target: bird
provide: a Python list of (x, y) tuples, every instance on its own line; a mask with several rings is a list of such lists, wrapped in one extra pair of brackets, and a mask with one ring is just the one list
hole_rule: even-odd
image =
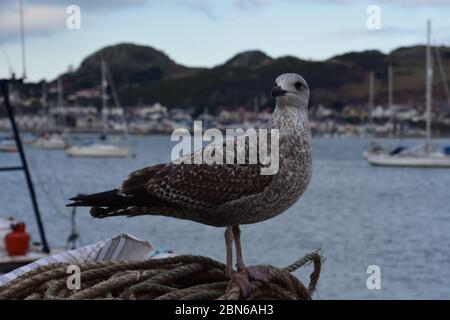
[[(159, 215), (188, 220), (211, 226), (225, 228), (226, 265), (225, 274), (230, 277), (235, 273), (233, 266), (233, 242), (235, 248), (237, 273), (246, 270), (241, 243), (241, 234), (240, 225), (252, 224), (270, 219), (284, 212), (296, 202), (305, 192), (312, 176), (311, 132), (308, 116), (309, 86), (303, 77), (295, 73), (287, 73), (277, 76), (271, 94), (275, 101), (275, 108), (264, 128), (268, 130), (277, 129), (279, 134), (279, 168), (275, 174), (261, 175), (261, 169), (264, 165), (247, 161), (243, 164), (199, 163), (171, 162), (164, 164), (159, 164), (137, 170), (128, 175), (119, 188), (93, 194), (73, 197), (67, 206), (84, 206), (91, 207), (90, 212), (93, 217), (100, 218), (123, 216)], [(195, 158), (195, 153), (203, 150), (197, 150), (186, 157)], [(248, 147), (252, 142), (246, 141)]]

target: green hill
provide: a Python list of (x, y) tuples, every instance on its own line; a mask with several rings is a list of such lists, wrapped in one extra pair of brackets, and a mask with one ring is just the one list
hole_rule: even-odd
[[(190, 68), (176, 63), (162, 52), (150, 47), (132, 44), (119, 44), (101, 49), (83, 60), (79, 68), (73, 72), (62, 75), (66, 95), (74, 93), (79, 90), (98, 86), (100, 82), (100, 61), (105, 59), (110, 69), (124, 105), (135, 105), (139, 101), (146, 103), (160, 102), (170, 107), (186, 107), (203, 108), (253, 106), (256, 97), (261, 102), (271, 105), (269, 93), (277, 75), (287, 72), (295, 72), (304, 76), (310, 85), (311, 91), (311, 103), (340, 108), (347, 104), (361, 104), (366, 102), (368, 87), (368, 72), (374, 69), (376, 77), (376, 103), (387, 103), (387, 68), (390, 63), (394, 68), (394, 99), (396, 103), (411, 103), (418, 106), (424, 99), (425, 46), (416, 46), (399, 48), (388, 54), (373, 50), (345, 53), (323, 61), (310, 61), (291, 56), (273, 58), (260, 51), (250, 51), (238, 54), (223, 64), (212, 68)], [(434, 97), (438, 103), (445, 100), (442, 82), (436, 63)], [(450, 47), (439, 47), (446, 74), (450, 75)]]

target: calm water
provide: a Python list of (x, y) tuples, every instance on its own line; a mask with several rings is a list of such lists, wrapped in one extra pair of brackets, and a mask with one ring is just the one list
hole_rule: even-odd
[[(242, 227), (244, 251), (247, 264), (269, 263), (277, 266), (285, 266), (306, 253), (321, 247), (326, 258), (316, 298), (389, 298), (450, 298), (450, 170), (378, 168), (370, 167), (359, 157), (366, 143), (359, 139), (314, 139), (314, 172), (312, 182), (301, 200), (286, 212), (276, 218), (259, 224)], [(83, 159), (67, 158), (64, 152), (37, 150), (27, 146), (28, 157), (34, 177), (50, 243), (54, 246), (64, 245), (69, 232), (69, 212), (64, 206), (68, 198), (79, 193), (97, 192), (116, 187), (131, 170), (169, 160), (172, 143), (167, 136), (129, 137), (137, 157), (132, 159)], [(93, 220), (84, 208), (78, 212), (77, 221), (82, 240), (86, 244), (123, 232), (127, 232), (150, 241), (156, 246), (162, 245), (177, 252), (207, 255), (224, 261), (223, 230), (191, 222), (162, 217), (117, 218)], [(37, 239), (26, 186), (20, 173), (0, 173), (0, 216), (12, 215), (27, 221), (31, 234)], [(366, 286), (368, 265), (378, 265), (381, 269), (381, 290), (369, 290)], [(0, 153), (0, 165), (18, 165), (17, 155)], [(307, 281), (307, 274), (299, 271), (296, 275)], [(415, 141), (409, 140), (404, 143), (410, 146)], [(395, 145), (397, 141), (387, 141), (385, 143)]]

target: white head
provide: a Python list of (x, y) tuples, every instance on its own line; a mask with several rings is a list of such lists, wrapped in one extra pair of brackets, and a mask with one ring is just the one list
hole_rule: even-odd
[(275, 87), (272, 88), (272, 95), (276, 100), (277, 106), (287, 106), (303, 108), (305, 111), (307, 108), (309, 97), (309, 88), (307, 82), (300, 75), (293, 73), (286, 73), (277, 77), (275, 81), (276, 83)]

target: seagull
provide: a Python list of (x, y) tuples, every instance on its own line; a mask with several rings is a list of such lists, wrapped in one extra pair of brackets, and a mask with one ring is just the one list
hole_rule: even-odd
[[(252, 224), (272, 218), (284, 212), (296, 202), (306, 190), (312, 174), (311, 137), (308, 113), (309, 88), (307, 83), (299, 74), (287, 73), (277, 77), (270, 93), (276, 102), (275, 109), (265, 127), (268, 131), (277, 128), (279, 135), (279, 168), (275, 174), (261, 174), (262, 163), (253, 164), (247, 161), (243, 164), (195, 163), (175, 162), (155, 165), (132, 172), (119, 188), (99, 193), (75, 196), (69, 206), (84, 206), (91, 207), (90, 214), (96, 218), (122, 216), (159, 215), (189, 220), (216, 227), (225, 227), (226, 263), (226, 273), (230, 278), (233, 274), (233, 241), (236, 253), (236, 267), (238, 272), (246, 270), (243, 257), (240, 238), (241, 234), (239, 225)], [(187, 156), (194, 158), (196, 151)]]

